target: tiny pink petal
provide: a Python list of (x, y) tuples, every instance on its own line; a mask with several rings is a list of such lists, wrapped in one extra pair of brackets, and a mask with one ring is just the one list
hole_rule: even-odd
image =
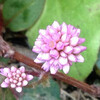
[(68, 61), (67, 58), (61, 57), (59, 57), (59, 62), (62, 66), (63, 65), (67, 64)]
[(59, 62), (58, 59), (56, 60), (54, 60), (53, 65), (56, 66), (57, 66)]
[(31, 75), (27, 75), (27, 81), (29, 81), (33, 79), (34, 77)]
[(18, 69), (23, 73), (25, 72), (25, 68), (26, 67), (22, 66)]
[(71, 35), (68, 35), (66, 39), (67, 44), (69, 44), (69, 40), (70, 42)]
[(72, 37), (70, 41), (70, 45), (72, 46), (76, 46), (78, 44), (79, 38), (77, 37)]
[(60, 57), (59, 56), (59, 52), (58, 51), (54, 49), (55, 50), (51, 50), (50, 52), (50, 56), (56, 58)]
[(24, 86), (26, 86), (28, 83), (27, 79), (26, 81), (25, 79), (22, 84)]
[(22, 91), (22, 87), (16, 87), (16, 91), (20, 93)]
[(18, 69), (17, 68), (16, 74), (21, 74), (21, 71)]
[(79, 38), (78, 44), (81, 44), (85, 42), (85, 38)]
[(39, 34), (45, 36), (46, 34), (46, 30), (42, 29), (40, 29), (39, 32)]
[(77, 60), (77, 62), (84, 62), (84, 57), (83, 56), (79, 54), (79, 55), (76, 56)]
[(8, 78), (11, 78), (13, 76), (11, 72), (9, 72), (8, 76), (7, 74)]
[(52, 27), (49, 28), (49, 33), (52, 37), (54, 33), (55, 34), (57, 31)]
[(73, 35), (71, 34), (74, 27), (75, 26), (73, 26), (69, 24), (68, 26), (67, 24), (67, 29), (68, 29), (67, 33)]
[[(44, 36), (42, 37), (42, 41), (45, 43), (51, 42), (52, 40), (51, 36), (49, 35)], [(41, 46), (42, 45), (38, 46), (41, 47)], [(55, 42), (55, 41), (54, 40), (54, 42)]]
[(57, 36), (55, 33), (52, 37), (53, 40), (57, 42), (59, 41), (61, 34), (59, 31)]
[(56, 68), (53, 66), (51, 66), (50, 69), (51, 74), (55, 74), (57, 72), (58, 68)]
[(5, 81), (8, 85), (10, 82), (9, 78), (6, 78)]
[(42, 60), (50, 60), (51, 58), (49, 53), (40, 53), (37, 57), (37, 59)]
[(75, 36), (79, 36), (80, 34), (80, 29), (76, 29), (76, 32), (72, 35)]
[(46, 44), (42, 45), (41, 46), (41, 50), (46, 53), (47, 52), (49, 52), (49, 48), (48, 45), (44, 45)]
[(60, 54), (62, 57), (67, 57), (67, 54), (65, 52), (61, 51)]
[(76, 58), (73, 54), (69, 54), (71, 55), (68, 55), (68, 59), (73, 62), (76, 62)]
[(73, 47), (72, 46), (68, 46), (64, 48), (64, 52), (68, 54), (71, 54), (73, 50)]
[(66, 33), (62, 35), (61, 40), (63, 42), (65, 42), (67, 39), (67, 34)]
[(12, 82), (13, 82), (13, 78), (10, 78), (9, 81)]
[(72, 61), (70, 61), (68, 62), (71, 67), (72, 65)]
[(17, 86), (21, 86), (22, 84), (22, 82), (18, 82), (17, 85)]
[(79, 54), (81, 51), (80, 47), (74, 47), (73, 52), (75, 54)]
[(46, 72), (49, 71), (50, 64), (47, 62), (45, 62), (42, 66), (42, 67)]
[(11, 68), (11, 72), (16, 72), (17, 68), (13, 66)]
[(88, 48), (84, 46), (83, 46), (79, 46), (81, 50), (82, 53), (84, 51)]
[(17, 81), (18, 80), (13, 80), (13, 84), (14, 82), (16, 85)]
[(34, 61), (36, 63), (42, 63), (45, 62), (36, 58)]
[(61, 26), (61, 33), (64, 34), (66, 33), (67, 35), (67, 27), (66, 23), (63, 22)]
[(55, 59), (51, 59), (50, 61), (49, 59), (49, 63), (50, 65), (53, 64), (54, 60)]
[(15, 84), (11, 84), (10, 86), (11, 88), (15, 88), (17, 86)]
[(26, 78), (26, 74), (24, 72), (23, 74), (22, 72), (21, 77)]
[(42, 41), (38, 40), (36, 42), (35, 40), (35, 44), (38, 48), (39, 47), (44, 43)]
[(52, 27), (53, 27), (59, 31), (60, 30), (60, 26), (58, 22), (56, 21), (54, 21), (52, 25)]
[(67, 64), (63, 66), (63, 71), (66, 75), (68, 73), (70, 68), (69, 64)]
[(61, 42), (58, 42), (56, 46), (56, 49), (59, 50), (63, 50), (64, 46), (65, 45)]
[(22, 77), (19, 77), (18, 81), (20, 82), (24, 79)]
[(41, 49), (39, 47), (35, 46), (34, 46), (32, 50), (33, 52), (40, 53), (41, 51)]
[(9, 72), (10, 74), (10, 69), (8, 68), (4, 68), (3, 70), (3, 74), (6, 76)]
[(7, 88), (9, 85), (5, 82), (4, 81), (1, 85), (2, 88)]

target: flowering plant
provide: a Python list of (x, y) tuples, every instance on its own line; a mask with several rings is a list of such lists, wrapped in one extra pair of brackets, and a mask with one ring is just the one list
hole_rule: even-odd
[(33, 76), (31, 75), (26, 74), (25, 71), (25, 67), (21, 66), (19, 69), (13, 66), (10, 68), (4, 68), (0, 69), (1, 73), (0, 74), (6, 77), (6, 79), (2, 82), (1, 87), (4, 88), (10, 87), (11, 88), (15, 88), (17, 92), (21, 92), (22, 91), (22, 87), (27, 85), (29, 83), (27, 82), (33, 79)]
[(37, 63), (41, 63), (45, 62), (42, 66), (42, 67), (45, 71), (49, 71), (50, 69), (51, 74), (55, 74), (56, 73), (58, 69), (63, 69), (64, 73), (68, 73), (70, 68), (71, 65), (72, 67), (72, 62), (84, 62), (84, 59), (82, 55), (79, 54), (84, 51), (85, 49), (86, 51), (86, 47), (85, 46), (81, 46), (82, 43), (85, 42), (85, 39), (79, 37), (80, 33), (80, 29), (78, 29), (71, 25), (67, 25), (67, 24), (63, 22), (61, 25), (56, 21), (54, 21), (52, 25), (48, 25), (46, 30), (42, 29), (39, 30), (39, 35), (37, 39), (36, 38), (35, 47), (34, 45), (32, 51), (38, 53), (39, 53), (37, 57), (34, 61)]
[[(94, 84), (97, 79), (99, 80), (100, 66), (100, 61), (97, 57), (100, 45), (100, 19), (99, 17), (100, 13), (99, 8), (100, 0), (23, 0), (0, 0), (0, 87), (0, 97), (3, 97), (3, 99), (15, 100), (27, 100), (31, 99), (38, 100), (42, 97), (42, 99), (51, 100), (60, 100), (60, 94), (63, 94), (64, 100), (69, 96), (76, 100), (76, 97), (81, 97), (77, 99), (87, 99), (88, 96), (93, 100), (92, 96), (100, 97), (100, 87), (94, 86)], [(64, 87), (59, 87), (59, 85), (54, 79), (54, 78), (58, 80), (62, 83), (67, 83), (66, 87), (70, 87), (73, 86), (83, 90), (84, 92), (80, 93), (76, 89), (77, 95), (79, 96), (72, 97), (68, 91), (61, 89)], [(86, 96), (85, 91), (93, 95), (90, 95)], [(93, 86), (86, 83), (86, 82), (90, 83), (91, 82)], [(36, 57), (36, 53), (39, 55)], [(100, 82), (96, 83), (100, 85)], [(42, 87), (45, 85), (45, 89)], [(32, 79), (34, 75), (34, 80)], [(42, 83), (42, 85), (38, 84)], [(31, 82), (28, 81), (32, 80)], [(72, 86), (67, 85), (69, 84)], [(95, 79), (92, 78), (95, 77)], [(39, 37), (38, 35), (39, 32)], [(85, 41), (86, 38), (86, 43)], [(33, 45), (33, 50), (32, 48)], [(97, 64), (96, 62), (97, 59)], [(21, 66), (26, 66), (24, 67)]]

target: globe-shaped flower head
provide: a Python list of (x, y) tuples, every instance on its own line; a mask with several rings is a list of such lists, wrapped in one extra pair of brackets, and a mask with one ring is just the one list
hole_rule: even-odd
[(45, 71), (49, 71), (50, 69), (51, 74), (55, 74), (56, 73), (58, 69), (60, 69), (64, 71), (64, 73), (68, 73), (71, 65), (72, 65), (72, 62), (84, 62), (84, 59), (82, 55), (79, 54), (84, 51), (85, 49), (86, 51), (86, 47), (85, 46), (81, 46), (79, 45), (86, 41), (84, 40), (86, 39), (79, 37), (80, 33), (80, 29), (78, 29), (71, 25), (67, 25), (67, 24), (63, 22), (61, 25), (56, 21), (54, 21), (52, 25), (47, 26), (47, 28), (46, 30), (42, 29), (39, 30), (39, 35), (35, 42), (35, 47), (34, 45), (32, 51), (38, 53), (39, 53), (37, 57), (34, 61), (37, 63), (41, 63), (45, 62), (44, 63), (42, 66), (42, 67)]
[(21, 66), (19, 69), (13, 66), (10, 68), (6, 67), (8, 68), (1, 68), (0, 70), (0, 74), (6, 77), (4, 81), (2, 82), (1, 87), (4, 88), (10, 87), (11, 88), (15, 88), (17, 92), (21, 92), (22, 91), (22, 87), (27, 85), (29, 83), (27, 82), (33, 79), (33, 76), (29, 74), (26, 74), (25, 71), (25, 67)]

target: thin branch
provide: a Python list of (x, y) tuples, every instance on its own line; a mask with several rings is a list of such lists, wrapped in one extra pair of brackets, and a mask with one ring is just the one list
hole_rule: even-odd
[[(83, 82), (77, 80), (69, 76), (62, 73), (58, 72), (55, 74), (54, 75), (49, 73), (48, 71), (45, 75), (48, 75), (48, 73), (54, 78), (59, 79), (57, 80), (61, 80), (61, 81), (76, 87), (82, 89), (82, 90), (91, 94), (95, 96), (100, 97), (100, 87), (94, 87), (87, 84)], [(6, 51), (2, 54), (5, 55), (6, 54), (7, 56), (7, 52), (8, 54), (9, 56), (6, 57), (13, 57), (13, 59), (15, 59), (20, 62), (22, 62), (27, 65), (38, 70), (43, 71), (41, 68), (41, 65), (43, 64), (37, 64), (31, 59), (15, 51), (10, 48), (10, 47), (6, 42), (6, 46), (7, 44), (10, 49), (8, 50), (10, 51), (14, 51), (12, 52), (14, 53), (11, 52), (11, 54), (8, 52), (7, 51), (6, 48), (2, 48), (1, 49), (2, 45), (2, 42), (0, 42), (0, 47), (0, 51), (3, 51), (3, 49)], [(1, 37), (0, 40), (0, 41), (4, 41), (5, 42)]]
[[(50, 74), (52, 77), (62, 81), (66, 83), (81, 89), (84, 91), (96, 96), (100, 96), (100, 91), (98, 91), (99, 89), (92, 87), (89, 85), (83, 82), (77, 80), (71, 77), (69, 77), (69, 76), (59, 72), (57, 72), (57, 73), (53, 75), (54, 74)], [(19, 61), (19, 62), (23, 62), (25, 64), (37, 69), (43, 71), (41, 68), (41, 65), (40, 64), (36, 64), (33, 60), (17, 52), (15, 52), (13, 56), (13, 58)]]

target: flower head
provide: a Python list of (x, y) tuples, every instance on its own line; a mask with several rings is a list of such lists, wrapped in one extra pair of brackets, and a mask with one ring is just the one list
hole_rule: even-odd
[(52, 25), (47, 26), (47, 28), (46, 30), (42, 29), (39, 30), (39, 35), (35, 42), (35, 47), (34, 45), (32, 51), (38, 53), (39, 53), (37, 57), (34, 61), (37, 63), (41, 63), (45, 62), (44, 63), (42, 67), (45, 71), (49, 71), (50, 69), (51, 74), (55, 74), (56, 73), (58, 69), (60, 69), (64, 71), (64, 73), (68, 73), (71, 65), (72, 65), (72, 62), (84, 62), (84, 59), (82, 55), (79, 54), (84, 51), (85, 49), (86, 51), (86, 47), (84, 46), (79, 45), (86, 41), (84, 40), (86, 39), (82, 38), (79, 37), (80, 33), (80, 29), (78, 29), (71, 25), (67, 25), (67, 24), (63, 22), (61, 25), (56, 21), (54, 21)]
[(0, 69), (1, 73), (0, 71), (0, 74), (6, 77), (6, 79), (2, 82), (1, 87), (3, 88), (12, 87), (10, 88), (15, 88), (17, 92), (21, 92), (22, 91), (22, 87), (27, 85), (29, 83), (27, 82), (33, 79), (33, 76), (25, 73), (25, 69), (22, 65), (19, 69), (13, 66), (10, 68), (6, 68)]

